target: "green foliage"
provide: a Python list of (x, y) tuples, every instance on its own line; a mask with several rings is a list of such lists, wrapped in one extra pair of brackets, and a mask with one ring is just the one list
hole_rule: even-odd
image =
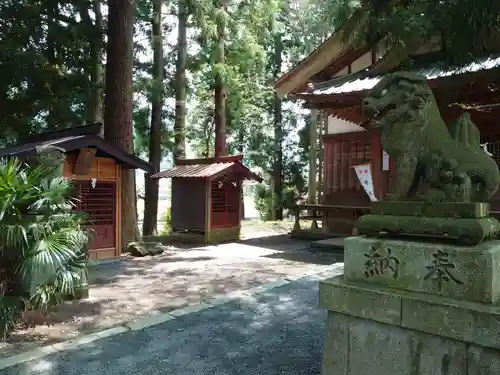
[(167, 210), (162, 213), (160, 221), (163, 226), (161, 231), (160, 234), (164, 236), (168, 235), (171, 229), (171, 209), (170, 206)]
[(90, 80), (91, 61), (90, 56), (90, 41), (94, 34), (103, 32), (94, 28), (90, 1), (47, 1), (5, 0), (0, 3), (0, 93), (0, 107), (2, 111), (0, 118), (0, 129), (3, 141), (10, 142), (46, 128), (56, 128), (81, 124), (86, 117), (86, 107), (92, 91)]
[[(254, 197), (255, 208), (259, 212), (260, 220), (267, 221), (275, 220), (272, 208), (276, 205), (275, 202), (276, 197), (274, 196), (272, 187), (264, 184), (256, 186)], [(295, 205), (296, 205), (298, 197), (297, 189), (293, 186), (286, 186), (283, 191), (282, 198), (282, 205), (285, 211), (285, 218), (288, 210), (289, 214)]]
[(259, 213), (261, 220), (268, 221), (273, 219), (272, 209), (273, 205), (272, 189), (268, 186), (262, 185), (258, 185), (255, 190), (254, 197), (255, 208)]
[(87, 254), (86, 245), (90, 236), (81, 226), (82, 216), (70, 210), (74, 202), (69, 198), (72, 191), (72, 183), (63, 177), (49, 178), (50, 170), (42, 165), (30, 167), (16, 159), (0, 160), (0, 335), (4, 335), (13, 329), (15, 321), (21, 312), (27, 309), (35, 309), (45, 313), (53, 307), (60, 303), (65, 295), (74, 295), (75, 290), (81, 281), (81, 271), (86, 268)]
[[(491, 49), (491, 45), (498, 37), (500, 29), (500, 2), (487, 0), (449, 0), (437, 1), (417, 0), (403, 1), (381, 0), (366, 0), (364, 1), (343, 1), (342, 8), (343, 14), (350, 14), (356, 9), (362, 8), (368, 11), (369, 17), (368, 22), (359, 35), (361, 39), (371, 41), (380, 36), (389, 35), (385, 42), (387, 48), (398, 48), (405, 57), (414, 47), (414, 41), (428, 41), (437, 36), (442, 37), (443, 57), (449, 66), (463, 65), (472, 61)], [(340, 5), (333, 8), (332, 12), (340, 9)]]
[[(152, 55), (151, 51), (153, 46), (151, 17), (153, 17), (153, 2), (149, 0), (142, 0), (137, 2), (138, 7), (134, 35), (134, 92), (136, 96), (133, 105), (134, 136), (134, 150), (136, 154), (147, 154), (149, 146), (151, 119), (151, 99), (160, 89), (168, 99), (175, 95), (173, 85), (174, 81), (176, 52), (174, 46), (170, 44), (168, 38), (164, 38), (165, 60), (165, 79), (161, 87), (155, 87), (152, 73), (153, 67)], [(174, 110), (173, 106), (165, 105), (163, 109), (162, 118), (163, 122), (162, 143), (163, 156), (167, 156), (171, 153), (173, 145), (173, 136)], [(167, 35), (172, 32), (172, 25), (166, 22), (163, 14), (164, 24), (163, 34)], [(163, 1), (168, 7), (174, 4), (168, 1)]]
[[(221, 72), (226, 86), (228, 142), (228, 153), (245, 153), (245, 164), (270, 172), (274, 145), (272, 104), (274, 92), (272, 85), (275, 78), (274, 53), (275, 35), (281, 34), (284, 44), (282, 72), (290, 67), (319, 44), (330, 32), (332, 21), (327, 12), (330, 2), (326, 0), (314, 2), (290, 2), (282, 0), (258, 0), (231, 2), (222, 9), (217, 9), (212, 1), (187, 1), (189, 12), (187, 92), (188, 96), (187, 137), (192, 149), (199, 155), (212, 155), (214, 146), (213, 95), (213, 81), (215, 72)], [(92, 47), (96, 37), (102, 39), (105, 31), (96, 27), (93, 2), (86, 0), (16, 1), (8, 0), (0, 3), (0, 87), (5, 94), (0, 100), (2, 115), (0, 119), (0, 143), (13, 142), (33, 132), (81, 124), (87, 119), (92, 95), (96, 88), (91, 79), (93, 70)], [(170, 155), (173, 143), (174, 85), (176, 46), (172, 44), (178, 1), (165, 0), (164, 28), (165, 76), (163, 87), (154, 87), (152, 77), (151, 30), (152, 0), (139, 0), (134, 34), (134, 147), (137, 154), (145, 155), (148, 151), (152, 94), (159, 89), (165, 90), (162, 143), (164, 156)], [(300, 146), (295, 140), (298, 126), (302, 126), (303, 115), (287, 108), (291, 102), (284, 100), (283, 143), (286, 149), (284, 157), (290, 159), (301, 153)], [(224, 22), (226, 29), (226, 60), (224, 64), (214, 64), (214, 39), (218, 22)], [(104, 27), (106, 24), (106, 8), (103, 3)]]

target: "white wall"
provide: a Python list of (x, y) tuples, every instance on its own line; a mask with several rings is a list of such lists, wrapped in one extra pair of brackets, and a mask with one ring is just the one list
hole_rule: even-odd
[[(370, 52), (355, 60), (351, 65), (351, 73), (355, 73), (365, 69), (371, 66), (372, 64), (372, 53)], [(343, 68), (341, 71), (334, 75), (334, 77), (340, 77), (348, 75), (348, 67)]]
[(346, 67), (340, 71), (336, 74), (335, 73), (334, 77), (340, 77), (348, 75), (348, 67)]
[(358, 72), (367, 68), (371, 66), (372, 64), (372, 53), (371, 51), (362, 56), (351, 64), (351, 72), (354, 73)]
[(327, 134), (340, 134), (344, 133), (362, 131), (367, 131), (364, 128), (354, 123), (339, 118), (332, 116), (328, 116), (328, 125)]

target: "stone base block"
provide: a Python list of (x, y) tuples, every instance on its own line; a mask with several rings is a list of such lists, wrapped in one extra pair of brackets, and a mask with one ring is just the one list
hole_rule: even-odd
[(500, 222), (496, 219), (492, 217), (472, 218), (454, 218), (432, 217), (406, 216), (368, 214), (359, 218), (356, 224), (359, 234), (374, 237), (388, 237), (397, 238), (403, 235), (429, 239), (429, 237), (440, 238), (444, 238), (448, 240), (452, 240), (459, 244), (470, 245), (475, 245), (490, 239), (496, 238), (500, 232)]
[(240, 226), (221, 228), (212, 228), (206, 236), (206, 244), (217, 244), (227, 242), (238, 241), (240, 237)]
[(241, 226), (238, 225), (233, 227), (217, 228), (213, 228), (204, 234), (189, 232), (183, 232), (171, 231), (168, 236), (148, 236), (147, 241), (158, 241), (164, 244), (176, 243), (201, 244), (217, 244), (227, 242), (238, 241), (240, 238), (240, 232)]
[(437, 217), (453, 219), (460, 218), (482, 218), (490, 216), (489, 203), (484, 203), (442, 202), (412, 201), (388, 201), (384, 200), (371, 203), (371, 214), (381, 215), (402, 216), (433, 217)]
[(322, 375), (471, 375), (500, 375), (500, 355), (498, 351), (418, 332), (411, 330), (329, 312), (326, 327)]
[(325, 342), (323, 362), (323, 375), (469, 375), (500, 375), (500, 308), (478, 303), (463, 302), (447, 298), (418, 293), (397, 291), (371, 285), (344, 281), (343, 277), (339, 276), (320, 283), (320, 304), (329, 310), (325, 333)]
[(344, 240), (345, 278), (348, 280), (369, 282), (410, 291), (423, 292), (473, 301), (495, 304), (500, 301), (500, 241), (491, 241), (482, 243), (476, 246), (460, 246), (449, 244), (378, 239), (363, 237), (349, 237)]

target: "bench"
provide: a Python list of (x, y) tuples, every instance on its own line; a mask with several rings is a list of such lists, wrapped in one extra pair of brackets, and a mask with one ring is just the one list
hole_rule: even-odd
[[(311, 227), (308, 229), (316, 231), (319, 229), (317, 221), (322, 220), (327, 213), (344, 210), (351, 211), (368, 211), (369, 207), (365, 206), (343, 205), (312, 204), (298, 204), (295, 208), (295, 221), (292, 233), (293, 232), (296, 233), (303, 230), (301, 226), (301, 220), (312, 220)], [(324, 227), (325, 228), (321, 228), (323, 232), (329, 232), (328, 228)]]

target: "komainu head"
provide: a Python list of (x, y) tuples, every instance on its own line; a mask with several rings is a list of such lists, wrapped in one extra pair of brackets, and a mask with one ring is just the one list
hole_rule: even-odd
[(384, 122), (393, 122), (396, 120), (408, 120), (408, 118), (401, 118), (410, 116), (417, 110), (423, 106), (425, 102), (432, 97), (432, 92), (426, 83), (426, 77), (408, 72), (396, 72), (385, 77), (376, 85), (372, 88), (362, 102), (361, 107), (364, 114), (372, 118), (374, 126), (385, 126)]

